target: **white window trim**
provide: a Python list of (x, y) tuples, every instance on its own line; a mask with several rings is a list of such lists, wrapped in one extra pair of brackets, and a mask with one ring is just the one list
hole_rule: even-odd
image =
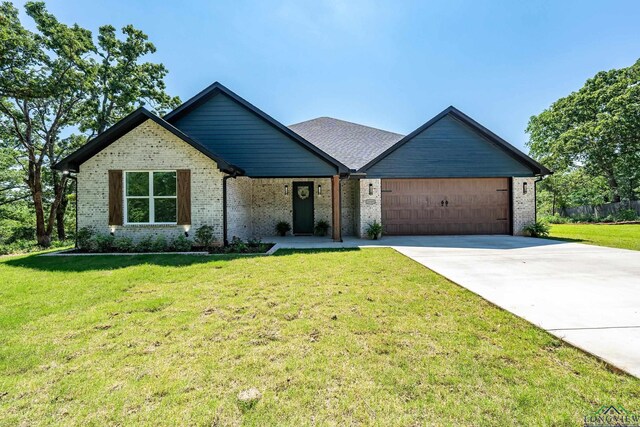
[[(176, 211), (178, 202), (177, 197), (177, 170), (125, 170), (123, 174), (123, 195), (124, 219), (123, 224), (132, 226), (153, 225), (177, 225), (177, 222), (155, 222), (155, 208), (154, 199), (159, 198), (176, 199)], [(176, 196), (153, 196), (153, 174), (157, 172), (172, 172), (176, 174)], [(149, 196), (127, 196), (127, 190), (126, 183), (127, 173), (137, 173), (135, 172), (147, 173), (149, 178)], [(128, 199), (145, 199), (149, 200), (149, 222), (128, 222)], [(176, 220), (177, 218), (177, 211), (176, 213)]]

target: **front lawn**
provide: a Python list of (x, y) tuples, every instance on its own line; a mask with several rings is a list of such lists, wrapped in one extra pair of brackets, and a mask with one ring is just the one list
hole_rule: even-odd
[[(17, 257), (0, 260), (0, 425), (41, 424), (76, 425), (372, 425), (581, 425), (583, 417), (603, 405), (621, 405), (629, 411), (640, 409), (640, 380), (610, 371), (604, 364), (472, 294), (389, 248), (316, 252), (278, 252), (278, 256), (213, 258), (175, 255), (116, 257)], [(238, 392), (254, 387), (264, 395), (255, 406), (238, 403)]]
[(636, 250), (640, 250), (640, 224), (552, 224), (550, 232), (550, 237), (559, 239), (574, 240), (582, 243), (619, 248)]

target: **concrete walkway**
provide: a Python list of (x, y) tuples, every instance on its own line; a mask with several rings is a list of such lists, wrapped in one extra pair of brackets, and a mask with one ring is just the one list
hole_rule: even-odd
[(280, 247), (318, 248), (386, 246), (394, 249), (488, 300), (546, 330), (552, 334), (640, 378), (640, 252), (549, 240), (507, 236), (395, 236), (376, 241), (347, 239), (342, 243), (335, 243), (327, 239), (309, 238), (308, 242), (297, 241), (293, 246), (278, 241)]

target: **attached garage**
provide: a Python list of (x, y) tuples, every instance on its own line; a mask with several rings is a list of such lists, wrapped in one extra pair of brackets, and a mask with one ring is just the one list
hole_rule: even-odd
[(385, 235), (441, 235), (464, 234), (511, 234), (510, 178), (431, 178), (429, 179), (381, 179), (382, 222)]

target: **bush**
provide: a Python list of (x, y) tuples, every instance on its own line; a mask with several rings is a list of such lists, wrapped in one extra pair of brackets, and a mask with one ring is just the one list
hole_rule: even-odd
[(230, 252), (237, 253), (243, 253), (247, 252), (248, 246), (248, 245), (239, 238), (235, 236), (234, 236), (228, 248)]
[(98, 252), (102, 252), (102, 253), (111, 251), (114, 245), (114, 237), (110, 235), (101, 234), (97, 234), (92, 240), (91, 245), (91, 250)]
[(539, 221), (544, 222), (550, 224), (564, 224), (571, 223), (572, 219), (568, 217), (564, 217), (557, 214), (553, 215), (542, 216)]
[(634, 209), (625, 209), (618, 211), (614, 216), (616, 221), (633, 221), (638, 219), (638, 215)]
[(381, 237), (383, 229), (382, 225), (376, 221), (372, 223), (368, 224), (367, 231), (366, 229), (367, 234), (370, 239), (376, 240), (380, 237)]
[(78, 230), (77, 237), (77, 248), (84, 251), (88, 251), (92, 249), (92, 240), (96, 231), (91, 227), (83, 227)]
[(167, 246), (167, 242), (166, 238), (162, 235), (158, 235), (152, 242), (151, 249), (152, 252), (162, 252), (166, 251), (168, 244)]
[(195, 235), (195, 241), (200, 245), (206, 248), (209, 248), (213, 246), (215, 242), (214, 227), (210, 225), (203, 225), (197, 229)]
[(148, 236), (144, 236), (141, 240), (140, 239), (136, 246), (136, 251), (139, 252), (151, 252), (153, 247), (153, 236), (151, 235), (146, 235)]
[(314, 230), (315, 234), (319, 236), (326, 236), (330, 227), (330, 225), (326, 220), (321, 220), (316, 223)]
[(285, 236), (291, 229), (291, 227), (289, 223), (285, 221), (281, 221), (277, 223), (275, 228), (279, 235), (281, 236)]
[(250, 247), (259, 247), (263, 245), (262, 240), (259, 238), (251, 238), (247, 240), (247, 245)]
[(190, 251), (192, 247), (192, 243), (191, 242), (188, 238), (181, 234), (172, 241), (172, 247), (175, 251), (182, 252)]
[(531, 237), (548, 237), (550, 228), (547, 224), (539, 221), (526, 225), (523, 229), (523, 233)]
[(35, 227), (31, 226), (20, 225), (11, 229), (10, 236), (6, 239), (6, 243), (9, 244), (22, 240), (35, 240), (36, 234)]
[(113, 246), (117, 252), (133, 252), (136, 246), (134, 245), (133, 240), (129, 237), (121, 236), (123, 237), (118, 237), (113, 240)]

